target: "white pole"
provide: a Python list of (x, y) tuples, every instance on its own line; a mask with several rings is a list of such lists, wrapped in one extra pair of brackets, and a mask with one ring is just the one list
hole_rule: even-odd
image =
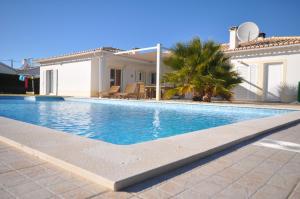
[(159, 42), (157, 45), (157, 58), (156, 62), (157, 60), (156, 67), (156, 101), (159, 101), (161, 97), (161, 93), (160, 80), (160, 75), (161, 59), (161, 45)]
[(104, 89), (104, 76), (105, 76), (104, 74), (105, 70), (104, 72), (105, 68), (105, 58), (104, 56), (106, 55), (102, 54), (101, 54), (99, 58), (99, 75), (98, 73), (99, 77), (99, 93), (103, 91)]

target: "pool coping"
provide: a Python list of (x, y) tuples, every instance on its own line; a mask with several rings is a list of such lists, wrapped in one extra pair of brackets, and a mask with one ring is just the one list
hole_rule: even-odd
[(129, 99), (107, 98), (99, 98), (93, 97), (89, 98), (81, 97), (64, 97), (65, 100), (76, 101), (91, 101), (95, 102), (104, 100), (105, 101), (109, 100), (112, 101), (120, 101), (137, 102), (141, 103), (142, 102), (155, 104), (156, 103), (170, 104), (181, 105), (193, 105), (214, 106), (228, 107), (249, 108), (267, 109), (288, 110), (299, 110), (300, 112), (300, 103), (291, 104), (291, 103), (287, 104), (283, 103), (284, 104), (270, 103), (262, 103), (264, 104), (252, 102), (254, 103), (244, 103), (246, 104), (231, 102), (226, 103), (216, 102), (210, 102), (194, 101), (188, 100), (190, 101), (184, 100), (183, 101), (177, 100), (162, 100), (158, 101), (151, 99)]
[(0, 116), (0, 140), (15, 147), (74, 173), (103, 186), (115, 191), (122, 189), (126, 187), (197, 160), (254, 137), (291, 124), (300, 122), (300, 110), (270, 117), (245, 121), (174, 136), (146, 142), (130, 145), (116, 145), (75, 135), (7, 118)]

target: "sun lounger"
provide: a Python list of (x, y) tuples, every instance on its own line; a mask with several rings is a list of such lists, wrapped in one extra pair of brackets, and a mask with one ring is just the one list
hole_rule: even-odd
[(109, 90), (107, 91), (101, 92), (99, 93), (99, 97), (111, 97), (115, 95), (115, 94), (119, 92), (120, 88), (120, 86), (111, 86)]
[(145, 85), (142, 81), (141, 83), (138, 83), (138, 99), (145, 99), (146, 97), (146, 90)]
[(128, 98), (128, 99), (132, 97), (136, 97), (136, 98), (138, 97), (137, 88), (137, 84), (135, 83), (130, 83), (132, 84), (127, 84), (125, 88), (124, 92), (120, 93), (116, 93), (115, 96), (121, 98)]

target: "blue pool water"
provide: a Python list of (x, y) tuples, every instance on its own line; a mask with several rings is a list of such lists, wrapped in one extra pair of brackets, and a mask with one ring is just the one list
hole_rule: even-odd
[(267, 117), (288, 112), (290, 110), (264, 109), (230, 107), (211, 105), (192, 105), (138, 102), (134, 101), (102, 100), (90, 100), (70, 99), (65, 101), (47, 100), (36, 101), (29, 98), (27, 100), (15, 98), (7, 99), (0, 99), (0, 115), (9, 118), (74, 134), (115, 144), (124, 145), (138, 143), (189, 132), (233, 123), (246, 120)]

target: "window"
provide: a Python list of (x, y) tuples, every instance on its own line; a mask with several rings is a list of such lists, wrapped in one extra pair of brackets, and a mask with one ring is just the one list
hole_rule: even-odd
[(111, 69), (110, 72), (110, 87), (113, 86), (121, 86), (121, 69)]
[(155, 72), (151, 72), (150, 75), (150, 84), (156, 84), (156, 73)]
[(136, 71), (135, 81), (138, 82), (145, 82), (145, 72), (141, 71)]

